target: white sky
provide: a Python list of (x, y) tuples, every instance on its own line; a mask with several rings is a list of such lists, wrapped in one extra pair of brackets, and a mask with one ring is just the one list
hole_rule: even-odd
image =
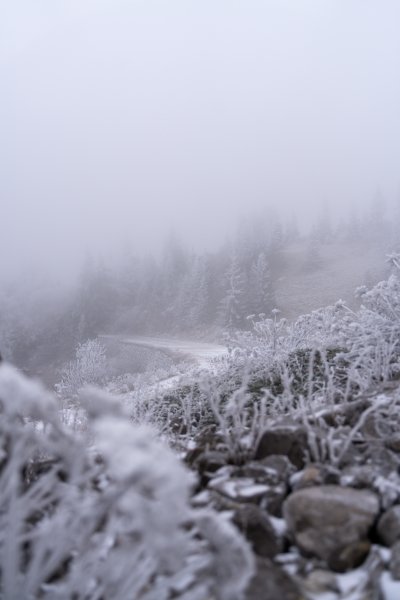
[(212, 245), (242, 214), (272, 204), (287, 212), (294, 210), (305, 215), (328, 205), (332, 213), (351, 203), (368, 204), (378, 184), (390, 200), (399, 190), (400, 175), (400, 0), (0, 0), (0, 275), (8, 269), (38, 263), (47, 268), (72, 266), (87, 248), (107, 253), (127, 239), (140, 248), (156, 248), (172, 225), (196, 246)]

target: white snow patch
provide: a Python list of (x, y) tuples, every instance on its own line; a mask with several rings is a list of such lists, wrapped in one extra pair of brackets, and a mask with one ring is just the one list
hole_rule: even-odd
[(275, 517), (269, 514), (269, 518), (272, 525), (276, 533), (279, 537), (283, 537), (286, 533), (287, 529), (286, 521), (282, 518)]
[(128, 337), (120, 336), (104, 335), (103, 338), (112, 338), (124, 344), (129, 344), (178, 353), (196, 360), (199, 366), (208, 367), (211, 361), (216, 358), (222, 357), (228, 353), (228, 349), (224, 346), (218, 344), (201, 342), (188, 340), (180, 340), (172, 338), (164, 338), (141, 336), (134, 336)]
[(381, 586), (381, 590), (383, 594), (383, 600), (399, 600), (400, 596), (400, 582), (393, 579), (391, 575), (388, 571), (383, 571), (380, 582)]
[(209, 487), (228, 497), (233, 499), (240, 498), (246, 499), (262, 495), (268, 491), (269, 487), (263, 484), (256, 484), (251, 478), (241, 478), (239, 479), (228, 479), (224, 480), (220, 479), (214, 480), (210, 482)]

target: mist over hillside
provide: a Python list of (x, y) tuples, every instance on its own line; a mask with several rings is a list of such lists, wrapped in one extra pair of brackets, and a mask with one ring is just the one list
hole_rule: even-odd
[(190, 251), (176, 235), (171, 235), (165, 243), (163, 252), (158, 257), (136, 254), (126, 245), (118, 258), (112, 260), (88, 255), (77, 282), (60, 289), (56, 278), (31, 276), (28, 281), (17, 282), (3, 289), (0, 297), (2, 326), (1, 346), (3, 355), (28, 373), (45, 375), (53, 382), (60, 367), (73, 357), (77, 345), (102, 334), (166, 335), (194, 339), (221, 340), (225, 331), (251, 328), (253, 319), (261, 314), (269, 316), (276, 309), (289, 320), (332, 303), (341, 298), (354, 308), (359, 304), (353, 293), (358, 286), (375, 284), (387, 274), (386, 255), (399, 247), (397, 206), (389, 213), (378, 199), (374, 199), (366, 213), (357, 219), (353, 213), (339, 223), (330, 220), (329, 216), (317, 217), (306, 233), (301, 233), (295, 220), (282, 221), (272, 212), (246, 218), (217, 250), (202, 252)]

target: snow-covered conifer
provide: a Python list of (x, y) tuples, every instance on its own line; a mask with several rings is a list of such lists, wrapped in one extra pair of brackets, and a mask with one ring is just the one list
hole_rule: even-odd
[(226, 281), (225, 295), (221, 304), (221, 322), (228, 329), (233, 330), (241, 327), (245, 318), (244, 302), (245, 294), (244, 278), (236, 252), (233, 251), (230, 258), (230, 262), (227, 270), (225, 274), (225, 283)]

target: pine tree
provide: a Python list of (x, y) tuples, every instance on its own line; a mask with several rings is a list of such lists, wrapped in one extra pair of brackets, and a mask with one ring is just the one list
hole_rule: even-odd
[(275, 305), (275, 301), (270, 271), (267, 259), (264, 253), (260, 253), (256, 261), (253, 265), (251, 271), (251, 286), (252, 312), (257, 315), (261, 313), (269, 314)]
[(354, 242), (359, 242), (362, 238), (363, 232), (361, 223), (358, 215), (353, 208), (347, 220), (345, 227), (345, 241)]
[(381, 241), (386, 241), (386, 232), (385, 214), (386, 204), (384, 196), (381, 190), (378, 188), (374, 195), (367, 213), (363, 227), (367, 233), (369, 242), (372, 241), (379, 243)]
[(78, 305), (79, 322), (83, 316), (86, 329), (83, 333), (84, 337), (94, 337), (106, 330), (115, 315), (118, 297), (112, 271), (99, 259), (96, 264), (90, 257), (88, 257), (82, 274), (79, 294)]
[(235, 250), (231, 256), (230, 263), (225, 275), (226, 286), (225, 295), (222, 302), (221, 309), (221, 320), (223, 325), (228, 329), (233, 330), (239, 328), (243, 325), (245, 316), (244, 312), (244, 280), (242, 271)]
[(172, 233), (165, 246), (162, 267), (162, 277), (160, 293), (161, 293), (161, 302), (163, 306), (161, 328), (170, 328), (174, 323), (177, 303), (183, 285), (188, 272), (188, 259), (185, 250), (179, 241)]
[(194, 328), (205, 324), (207, 320), (207, 310), (209, 299), (209, 289), (207, 267), (204, 257), (197, 257), (194, 266), (192, 279), (191, 302), (191, 306), (188, 317), (189, 319), (189, 327)]

